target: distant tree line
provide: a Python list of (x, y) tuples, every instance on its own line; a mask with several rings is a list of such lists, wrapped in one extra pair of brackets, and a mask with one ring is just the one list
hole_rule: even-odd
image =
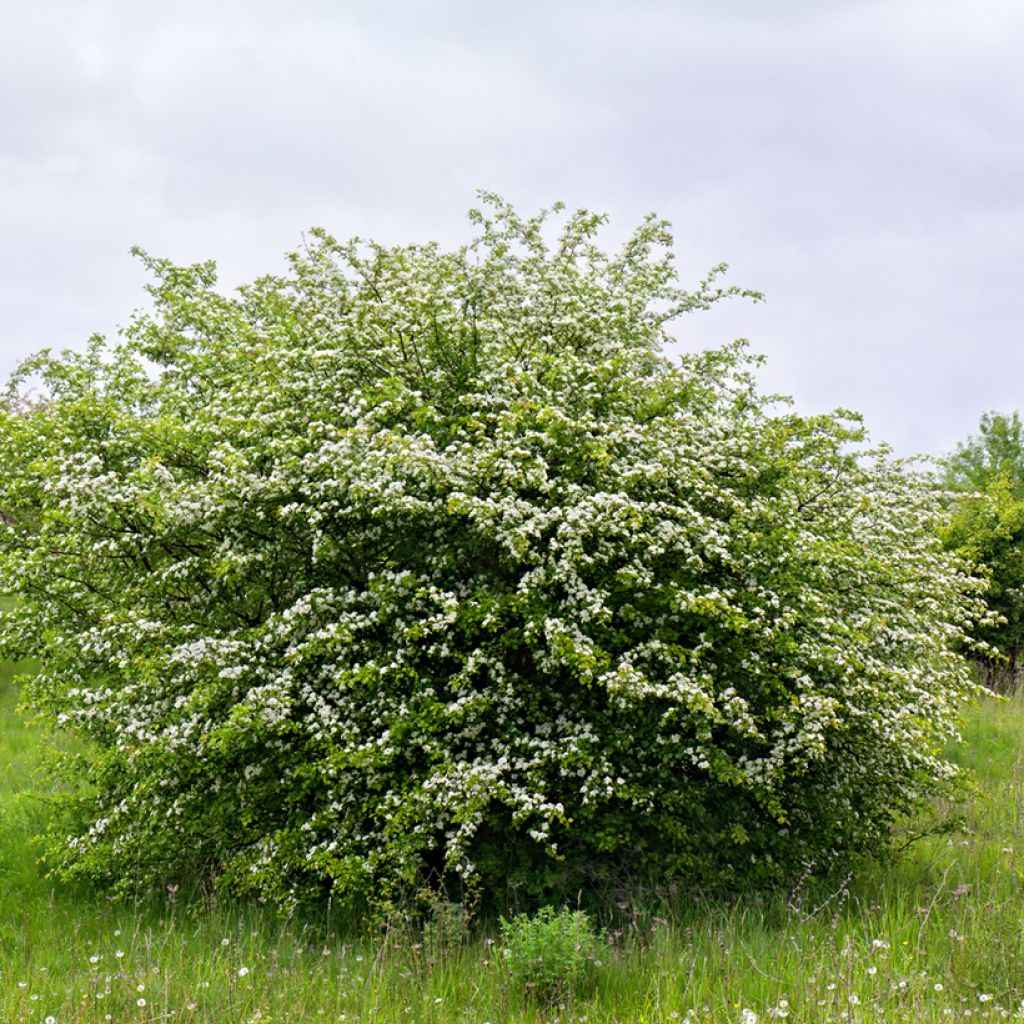
[(977, 434), (970, 436), (942, 463), (941, 482), (951, 494), (951, 514), (941, 533), (945, 545), (971, 561), (989, 580), (988, 603), (994, 617), (976, 628), (977, 637), (991, 647), (977, 662), (987, 684), (998, 690), (1016, 689), (1021, 671), (1024, 651), (1024, 426), (1017, 412), (1007, 415), (992, 412), (982, 416)]

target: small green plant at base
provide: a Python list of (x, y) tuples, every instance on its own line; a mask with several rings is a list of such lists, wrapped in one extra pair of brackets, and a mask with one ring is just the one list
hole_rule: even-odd
[(501, 936), (504, 947), (504, 956), (513, 985), (518, 987), (528, 996), (542, 1003), (551, 1004), (584, 992), (593, 985), (604, 945), (600, 936), (593, 932), (588, 916), (582, 911), (570, 912), (566, 907), (556, 911), (548, 905), (533, 916), (519, 914), (511, 920), (501, 919)]

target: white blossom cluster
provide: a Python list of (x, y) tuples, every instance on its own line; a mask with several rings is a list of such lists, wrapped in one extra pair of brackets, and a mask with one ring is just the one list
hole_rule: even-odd
[(22, 372), (44, 380), (49, 397), (31, 412), (2, 415), (0, 587), (22, 599), (2, 620), (4, 649), (42, 661), (30, 699), (60, 725), (90, 739), (82, 785), (54, 853), (66, 869), (137, 883), (197, 871), (283, 902), (314, 892), (371, 893), (440, 873), (482, 880), (601, 877), (650, 868), (704, 881), (779, 871), (882, 842), (894, 818), (955, 776), (936, 751), (955, 732), (959, 703), (972, 687), (961, 651), (980, 609), (979, 586), (935, 540), (936, 502), (923, 480), (884, 451), (866, 453), (855, 416), (798, 417), (759, 398), (742, 344), (673, 361), (660, 355), (670, 320), (726, 296), (712, 276), (691, 294), (676, 287), (666, 226), (649, 218), (616, 257), (594, 244), (601, 217), (575, 213), (552, 242), (545, 215), (527, 220), (488, 195), (475, 243), (450, 253), (432, 245), (390, 249), (316, 234), (285, 277), (262, 279), (230, 298), (218, 293), (212, 266), (178, 267), (149, 257), (155, 312), (137, 317), (116, 344), (33, 360)]

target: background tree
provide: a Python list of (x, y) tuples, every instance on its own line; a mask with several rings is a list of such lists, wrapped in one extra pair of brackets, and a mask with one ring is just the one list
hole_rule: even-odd
[(670, 361), (660, 354), (672, 319), (735, 293), (709, 277), (692, 293), (677, 286), (666, 225), (649, 217), (615, 256), (594, 243), (602, 218), (578, 211), (554, 235), (546, 213), (527, 219), (489, 195), (474, 242), (451, 252), (432, 245), (389, 248), (316, 234), (285, 276), (262, 278), (230, 298), (217, 291), (213, 264), (179, 267), (151, 257), (153, 312), (137, 315), (117, 342), (29, 361), (20, 379), (41, 379), (50, 400), (33, 416), (0, 415), (0, 504), (13, 518), (0, 537), (0, 586), (24, 598), (2, 621), (2, 650), (42, 661), (28, 693), (36, 708), (90, 741), (78, 790), (52, 839), (51, 855), (64, 870), (132, 886), (207, 873), (229, 888), (287, 902), (332, 891), (338, 897), (380, 896), (441, 877), (473, 880), (493, 891), (518, 881), (533, 895), (650, 872), (696, 885), (776, 881), (813, 863), (885, 846), (892, 823), (956, 776), (939, 752), (972, 685), (961, 650), (979, 602), (959, 560), (935, 536), (941, 509), (930, 483), (884, 450), (869, 451), (855, 416), (778, 413), (754, 388), (755, 362), (739, 344)]
[(1024, 645), (1024, 427), (1017, 412), (1007, 416), (990, 412), (981, 417), (979, 433), (962, 442), (946, 461), (942, 471), (942, 483), (956, 494), (948, 524), (941, 530), (944, 543), (979, 567), (991, 582), (986, 601), (997, 617), (978, 627), (978, 635), (1005, 659), (1007, 685), (1014, 685), (1018, 665)]
[(982, 415), (979, 426), (979, 432), (960, 444), (944, 464), (944, 482), (951, 490), (984, 492), (994, 480), (1001, 479), (1017, 494), (1024, 494), (1024, 426), (1017, 412), (1007, 415), (990, 412)]

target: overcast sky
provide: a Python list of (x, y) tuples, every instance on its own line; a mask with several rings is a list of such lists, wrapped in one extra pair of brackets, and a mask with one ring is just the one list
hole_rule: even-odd
[(680, 345), (703, 348), (743, 335), (768, 359), (761, 381), (809, 413), (839, 406), (863, 412), (873, 436), (904, 452), (944, 452), (975, 428), (982, 411), (1024, 409), (1024, 17), (1020, 0), (654, 0), (557, 2), (289, 0), (170, 0), (0, 0), (0, 317), (0, 375), (40, 346), (79, 346), (92, 332), (111, 333), (144, 301), (144, 274), (127, 253), (132, 244), (180, 261), (215, 258), (227, 286), (283, 267), (282, 257), (312, 225), (395, 243), (433, 239), (455, 244), (471, 237), (465, 214), (480, 187), (498, 192), (528, 211), (559, 199), (610, 214), (609, 242), (618, 241), (651, 209), (673, 222), (683, 283), (695, 283), (709, 265), (726, 259), (734, 283), (763, 290), (769, 301), (694, 317), (679, 326)]

